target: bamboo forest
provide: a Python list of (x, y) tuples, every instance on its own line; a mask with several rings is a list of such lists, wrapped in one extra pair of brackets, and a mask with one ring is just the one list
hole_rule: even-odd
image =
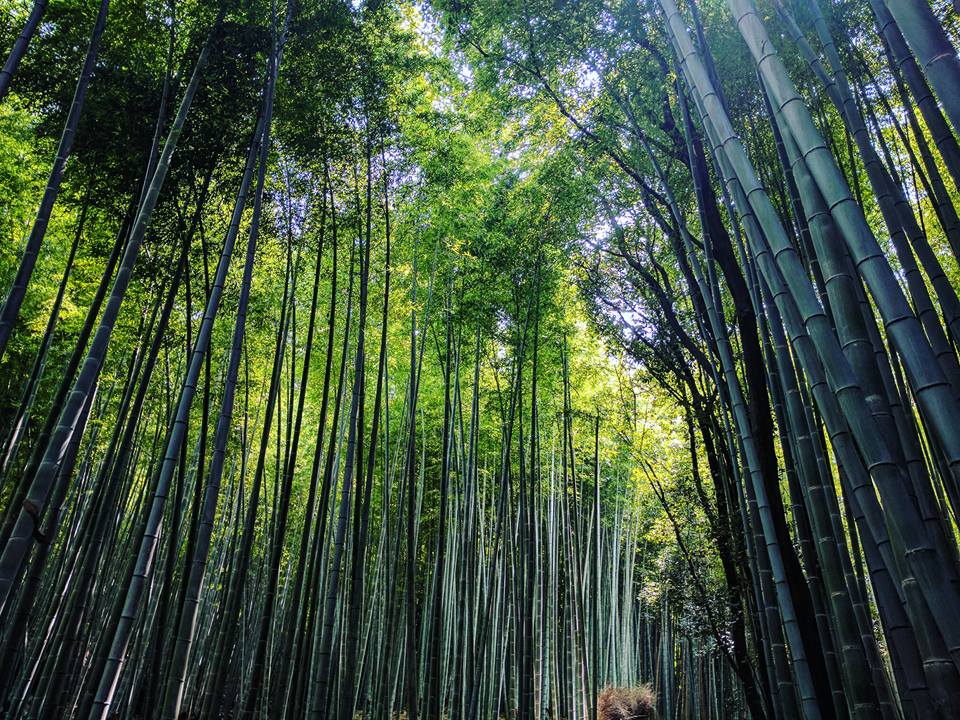
[(960, 706), (960, 0), (0, 0), (0, 720), (957, 720)]

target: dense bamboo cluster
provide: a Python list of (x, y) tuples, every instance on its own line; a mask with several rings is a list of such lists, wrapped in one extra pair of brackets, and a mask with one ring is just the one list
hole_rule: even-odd
[[(512, 250), (515, 286), (496, 296), (484, 286), (499, 261), (481, 232), (462, 253), (451, 230), (431, 230), (449, 188), (431, 179), (424, 194), (417, 158), (390, 108), (400, 81), (375, 62), (369, 38), (398, 20), (391, 12), (352, 15), (338, 4), (224, 7), (215, 15), (169, 7), (153, 22), (170, 35), (156, 49), (163, 63), (155, 109), (141, 173), (119, 211), (91, 191), (103, 169), (65, 175), (74, 139), (95, 131), (81, 123), (88, 86), (96, 99), (99, 44), (118, 5), (101, 2), (50, 175), (18, 260), (0, 322), (5, 384), (0, 588), (2, 713), (9, 718), (425, 717), (594, 716), (601, 687), (656, 682), (666, 707), (709, 708), (710, 717), (723, 717), (741, 696), (730, 670), (663, 594), (642, 595), (643, 564), (658, 554), (616, 454), (621, 443), (600, 405), (578, 402), (558, 284), (562, 243), (542, 199), (517, 220), (488, 213), (485, 221), (501, 235), (534, 218)], [(295, 98), (306, 76), (320, 83), (317, 126), (303, 132)], [(211, 83), (233, 82), (252, 107), (218, 120)], [(47, 3), (35, 3), (10, 57), (3, 92), (31, 42)], [(358, 64), (346, 87), (303, 59), (307, 50)], [(56, 284), (51, 305), (37, 309), (28, 300), (50, 276)], [(49, 244), (67, 249), (65, 265), (38, 264)], [(77, 261), (93, 262), (95, 283), (79, 284)], [(64, 186), (73, 212), (54, 215)], [(340, 36), (318, 41), (326, 26), (339, 24)], [(83, 311), (79, 325), (64, 320), (79, 302)], [(111, 232), (106, 251), (90, 246)]]
[(653, 709), (662, 718), (921, 720), (960, 717), (960, 68), (954, 9), (928, 0), (532, 2), (341, 3), (337, 0), (232, 3), (12, 0), (0, 86), (0, 270), (5, 294), (0, 320), (0, 715), (11, 718), (610, 718)]
[[(589, 269), (586, 283), (610, 332), (642, 358), (684, 406), (701, 440), (716, 488), (715, 530), (730, 600), (729, 663), (735, 668), (753, 717), (956, 717), (960, 710), (957, 646), (957, 566), (958, 280), (956, 130), (957, 52), (940, 18), (925, 0), (843, 6), (774, 0), (761, 12), (751, 0), (707, 5), (714, 25), (706, 25), (696, 4), (659, 0), (636, 7), (601, 2), (574, 9), (538, 5), (516, 13), (489, 2), (450, 7), (450, 25), (481, 63), (553, 104), (599, 183), (604, 258)], [(710, 32), (728, 49), (733, 36), (750, 52), (737, 60), (712, 54)], [(673, 87), (644, 83), (649, 76), (666, 76)]]

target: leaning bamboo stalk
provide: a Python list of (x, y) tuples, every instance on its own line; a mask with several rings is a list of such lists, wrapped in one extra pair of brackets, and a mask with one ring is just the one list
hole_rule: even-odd
[[(88, 86), (96, 64), (101, 40), (106, 24), (109, 0), (101, 0), (86, 56), (81, 70), (50, 174), (13, 282), (0, 311), (0, 360), (4, 354), (10, 337), (19, 317), (20, 309), (33, 273), (54, 205), (58, 197), (65, 168), (72, 149), (87, 93)], [(0, 74), (0, 100), (6, 92), (4, 80), (9, 81), (10, 73), (6, 67)], [(40, 19), (34, 16), (39, 6), (41, 15), (46, 2), (37, 2), (27, 25)], [(18, 42), (11, 54), (11, 60), (15, 59), (15, 53), (25, 51), (26, 43), (21, 49)]]
[[(251, 147), (244, 178), (248, 186), (255, 156), (259, 165), (257, 182), (254, 194), (254, 208), (249, 231), (240, 295), (234, 327), (226, 381), (214, 438), (214, 448), (206, 483), (198, 535), (186, 583), (185, 608), (179, 623), (163, 704), (162, 717), (171, 720), (179, 717), (187, 669), (187, 664), (200, 602), (200, 594), (206, 567), (226, 455), (226, 447), (232, 424), (233, 406), (246, 323), (253, 269), (259, 233), (261, 208), (272, 118), (273, 98), (279, 62), (279, 48), (272, 55), (268, 71), (269, 79), (265, 92), (264, 108)], [(245, 204), (245, 193), (241, 193), (236, 206), (241, 213)]]
[[(170, 484), (178, 462), (188, 425), (189, 415), (199, 378), (209, 346), (214, 323), (218, 312), (252, 176), (254, 163), (261, 143), (260, 132), (264, 120), (260, 118), (250, 150), (230, 225), (226, 236), (197, 339), (192, 349), (190, 361), (177, 404), (177, 410), (166, 446), (148, 518), (138, 550), (136, 568), (127, 589), (124, 611), (114, 633), (109, 657), (102, 673), (90, 718), (103, 717), (108, 713), (123, 665), (123, 661), (132, 628), (152, 566)], [(265, 97), (271, 97), (268, 89)]]
[(74, 430), (84, 401), (98, 378), (123, 300), (129, 285), (131, 275), (194, 97), (199, 88), (204, 68), (212, 48), (212, 41), (219, 28), (224, 13), (222, 11), (202, 49), (183, 97), (175, 120), (167, 136), (161, 156), (134, 224), (104, 311), (83, 365), (57, 423), (12, 532), (0, 557), (0, 606), (7, 602), (22, 563), (33, 542), (33, 534), (38, 526), (38, 514), (45, 506), (53, 483)]

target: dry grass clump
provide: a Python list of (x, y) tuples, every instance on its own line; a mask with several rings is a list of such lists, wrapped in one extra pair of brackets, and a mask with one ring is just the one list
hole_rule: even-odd
[(598, 707), (598, 720), (655, 720), (656, 716), (655, 705), (656, 697), (651, 687), (647, 685), (643, 685), (635, 687), (607, 687), (602, 690), (597, 699)]

